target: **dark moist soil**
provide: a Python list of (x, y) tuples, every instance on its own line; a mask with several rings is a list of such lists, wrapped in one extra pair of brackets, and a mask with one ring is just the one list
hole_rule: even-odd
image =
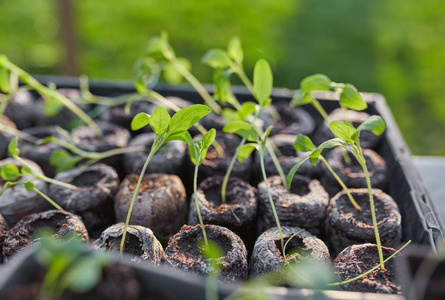
[[(203, 239), (202, 232), (200, 225), (193, 226), (183, 226), (179, 232), (171, 238), (165, 251), (164, 256), (165, 262), (175, 268), (191, 271), (204, 276), (209, 274), (211, 270), (209, 263), (202, 257), (198, 244)], [(213, 225), (205, 225), (206, 234), (209, 241), (215, 242), (221, 249), (225, 256), (218, 260), (222, 265), (222, 269), (219, 278), (221, 281), (234, 282), (243, 281), (247, 280), (248, 272), (247, 251), (242, 240), (234, 233), (225, 227)]]
[[(329, 202), (329, 198), (328, 194), (318, 180), (298, 175), (295, 175), (289, 192), (286, 187), (282, 185), (280, 176), (273, 176), (268, 178), (272, 198), (274, 202), (278, 217), (282, 226), (296, 226), (305, 228), (315, 235), (319, 235), (321, 233), (326, 215), (326, 210)], [(258, 235), (268, 229), (276, 226), (276, 224), (265, 183), (263, 182), (258, 185), (259, 201), (259, 206)]]
[(13, 227), (6, 235), (3, 245), (3, 255), (5, 259), (9, 259), (13, 255), (33, 243), (35, 235), (41, 228), (52, 228), (55, 232), (55, 236), (65, 236), (71, 234), (79, 235), (86, 243), (89, 240), (88, 233), (83, 223), (79, 217), (68, 212), (56, 210), (51, 210), (30, 215), (24, 218)]
[(3, 242), (6, 236), (6, 234), (9, 229), (9, 227), (2, 215), (0, 213), (0, 265), (3, 261), (2, 249), (3, 247)]
[(78, 187), (77, 191), (54, 184), (49, 185), (49, 196), (63, 208), (82, 217), (83, 220), (92, 238), (97, 238), (103, 230), (115, 223), (115, 216), (113, 208), (113, 199), (117, 191), (119, 184), (119, 179), (115, 170), (111, 167), (104, 164), (97, 164), (87, 167), (80, 167), (67, 171), (59, 173), (54, 179), (71, 184)]
[(9, 117), (10, 120), (16, 124), (18, 129), (21, 130), (34, 126), (37, 120), (36, 107), (37, 103), (30, 91), (19, 91), (9, 102), (5, 109), (4, 114), (5, 116)]
[[(127, 229), (127, 233), (124, 245), (124, 252), (134, 256), (134, 260), (139, 261), (143, 260), (152, 264), (159, 265), (162, 261), (164, 252), (162, 246), (149, 228), (135, 225), (129, 225)], [(120, 251), (120, 246), (122, 237), (124, 230), (124, 223), (118, 223), (106, 229), (96, 241), (92, 245), (94, 249), (98, 250), (107, 251), (112, 250), (118, 252)]]
[[(182, 225), (186, 223), (187, 211), (187, 205), (185, 189), (180, 179), (176, 175), (160, 174), (148, 174), (144, 176), (133, 208), (130, 224), (144, 226), (150, 228), (154, 233), (161, 243), (166, 244), (169, 238), (174, 234), (179, 231)], [(119, 190), (114, 199), (114, 206), (117, 222), (125, 222), (127, 214), (139, 176), (135, 174), (130, 174), (121, 183)]]
[[(222, 183), (224, 178), (221, 176), (213, 176), (205, 179), (200, 185), (197, 192), (201, 215), (203, 220), (204, 224), (212, 224), (226, 227), (242, 238), (249, 252), (252, 250), (256, 237), (255, 233), (256, 229), (258, 206), (257, 201), (257, 190), (241, 179), (232, 177), (229, 180), (226, 191), (226, 203), (222, 203), (221, 192)], [(188, 222), (189, 225), (195, 225), (199, 223), (198, 216), (196, 210), (195, 199), (193, 194), (190, 200), (190, 206)]]
[[(360, 245), (352, 245), (342, 251), (337, 257), (334, 262), (335, 271), (342, 281), (348, 280), (360, 275), (380, 264), (377, 245), (373, 244), (362, 244)], [(401, 294), (401, 290), (400, 286), (396, 280), (394, 261), (394, 258), (385, 263), (385, 267), (387, 271), (383, 271), (379, 268), (362, 278), (347, 284), (341, 286), (344, 290), (371, 293)], [(383, 247), (383, 255), (385, 260), (396, 251), (392, 248)]]
[[(379, 136), (369, 131), (364, 131), (360, 133), (360, 147), (368, 149), (376, 149), (379, 145), (382, 139), (382, 135)], [(316, 146), (326, 141), (335, 137), (331, 131), (328, 124), (324, 121), (318, 128), (315, 135), (315, 140)], [(348, 121), (352, 121), (352, 125), (356, 128), (367, 119), (371, 116), (368, 113), (350, 110), (348, 110), (347, 113)], [(340, 108), (333, 110), (329, 115), (329, 119), (332, 123), (332, 121), (345, 121), (344, 116), (343, 110)]]
[[(0, 198), (0, 212), (3, 216), (8, 224), (12, 226), (25, 216), (31, 214), (43, 211), (53, 207), (42, 197), (34, 191), (28, 191), (23, 184), (17, 184), (6, 189)], [(38, 180), (31, 176), (24, 176), (18, 179), (23, 181), (32, 180), (37, 189), (46, 194), (47, 192), (47, 185), (44, 181)], [(0, 161), (0, 168), (9, 163), (17, 166), (20, 170), (23, 165), (19, 162), (11, 158)], [(37, 172), (43, 173), (40, 167), (32, 161), (26, 160), (27, 163)], [(0, 188), (3, 187), (4, 181), (0, 179)]]
[[(223, 154), (219, 154), (212, 144), (209, 148), (206, 157), (199, 169), (198, 174), (198, 180), (199, 182), (208, 177), (217, 175), (224, 176), (239, 144), (241, 142), (241, 138), (235, 135), (229, 133), (217, 132), (216, 135), (216, 139), (225, 152)], [(252, 165), (252, 160), (250, 156), (242, 164), (237, 160), (231, 172), (231, 177), (237, 177), (249, 182), (251, 177)], [(188, 153), (189, 177), (193, 178), (194, 167), (191, 162), (189, 152)]]
[[(370, 208), (368, 190), (366, 189), (349, 189), (352, 195), (363, 211), (358, 211), (351, 203), (344, 191), (338, 193), (331, 201), (327, 211), (326, 229), (334, 252), (338, 253), (348, 246), (354, 244), (371, 243), (375, 243), (375, 237)], [(372, 189), (379, 232), (382, 245), (390, 247), (397, 245), (401, 237), (401, 216), (397, 205), (391, 197), (378, 189)]]
[[(271, 143), (276, 146), (278, 150), (276, 154), (285, 175), (287, 175), (296, 163), (307, 156), (307, 154), (295, 151), (293, 144), (294, 144), (296, 138), (294, 135), (282, 134), (278, 134), (270, 138)], [(318, 169), (312, 166), (308, 160), (299, 167), (297, 174), (313, 178), (318, 177)], [(278, 172), (268, 151), (264, 155), (264, 165), (267, 176), (279, 175)], [(259, 155), (255, 155), (254, 160), (254, 170), (253, 179), (256, 184), (264, 180), (262, 174)]]
[[(363, 188), (367, 187), (366, 178), (362, 168), (354, 156), (350, 155), (349, 156), (351, 160), (350, 164), (346, 164), (341, 148), (335, 148), (327, 154), (326, 160), (334, 171), (345, 184), (349, 188)], [(386, 164), (383, 158), (374, 151), (370, 149), (363, 149), (363, 153), (365, 157), (366, 164), (370, 178), (372, 188), (385, 189), (389, 180)], [(327, 189), (329, 193), (333, 196), (342, 189), (339, 184), (324, 164), (321, 164), (322, 176), (321, 180), (323, 184)]]
[[(14, 136), (5, 132), (1, 131), (0, 132), (0, 159), (5, 159), (8, 155), (8, 146), (10, 142)], [(0, 119), (0, 123), (16, 129), (16, 125), (7, 117), (3, 115)]]
[[(249, 266), (250, 270), (249, 276), (253, 278), (264, 275), (270, 272), (279, 270), (285, 263), (281, 246), (280, 234), (277, 227), (274, 227), (261, 234), (257, 240), (251, 257)], [(324, 263), (330, 263), (330, 256), (327, 246), (320, 239), (305, 230), (296, 235), (288, 244), (286, 248), (286, 257), (289, 262), (298, 262), (303, 260), (308, 261), (316, 261)], [(285, 242), (293, 235), (302, 230), (300, 227), (282, 226), (283, 237)], [(286, 275), (277, 272), (275, 278), (271, 278), (273, 282), (281, 284), (285, 281)]]

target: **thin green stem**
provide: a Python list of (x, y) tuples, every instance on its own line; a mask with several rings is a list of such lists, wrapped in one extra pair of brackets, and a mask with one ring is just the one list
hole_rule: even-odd
[(295, 233), (290, 237), (289, 238), (284, 245), (283, 250), (283, 257), (285, 261), (285, 263), (288, 263), (287, 256), (286, 258), (286, 253), (285, 251), (287, 246), (291, 239), (292, 239), (299, 234), (305, 230), (306, 229), (303, 229), (299, 230), (299, 231)]
[(269, 184), (267, 178), (264, 165), (264, 155), (263, 151), (260, 151), (260, 161), (261, 169), (266, 188), (268, 195), (268, 196), (273, 213), (279, 232), (281, 245), (281, 248), (284, 249), (284, 240), (280, 223), (276, 210), (275, 205), (272, 198)]
[(234, 68), (235, 72), (239, 77), (244, 84), (248, 89), (252, 95), (254, 95), (254, 91), (252, 82), (249, 79), (245, 73), (244, 69), (241, 64), (236, 66), (238, 67)]
[(320, 114), (323, 118), (328, 125), (330, 122), (328, 114), (326, 112), (319, 102), (319, 101), (314, 98), (313, 97), (313, 101), (311, 103), (314, 107)]
[(224, 177), (221, 189), (222, 203), (225, 203), (226, 201), (226, 190), (229, 179), (233, 168), (239, 153), (244, 144), (245, 144), (246, 140), (247, 139), (243, 138), (240, 143), (236, 149), (236, 151), (229, 165), (226, 173)]
[(269, 139), (266, 143), (266, 146), (272, 159), (274, 165), (282, 181), (283, 186), (287, 188), (286, 179), (286, 175), (285, 175), (277, 156), (274, 148), (270, 142)]
[[(381, 263), (376, 266), (368, 271), (362, 274), (351, 279), (340, 282), (332, 283), (328, 285), (333, 286), (335, 286), (344, 285), (352, 282), (362, 278), (373, 272), (379, 268), (380, 265), (381, 267)], [(401, 251), (412, 242), (410, 240), (398, 250), (391, 255), (386, 259), (383, 262), (385, 263), (391, 259)]]
[(36, 192), (46, 200), (57, 209), (63, 211), (65, 210), (60, 206), (53, 200), (45, 194), (36, 188), (34, 187), (33, 191), (34, 190)]
[(122, 254), (124, 250), (124, 244), (128, 227), (130, 221), (131, 215), (136, 198), (144, 175), (150, 161), (152, 157), (159, 149), (162, 145), (164, 141), (163, 139), (161, 142), (157, 143), (158, 137), (157, 135), (156, 137), (149, 154), (145, 162), (143, 167), (136, 185), (127, 215), (123, 233), (121, 242), (120, 247), (120, 253)]
[(347, 187), (341, 179), (335, 172), (328, 163), (325, 158), (321, 155), (320, 154), (319, 158), (325, 165), (328, 169), (330, 172), (341, 186), (346, 193), (348, 197), (353, 205), (357, 210), (361, 211), (361, 208), (355, 200)]
[(204, 225), (201, 214), (198, 200), (197, 189), (197, 180), (198, 174), (199, 162), (201, 154), (199, 150), (198, 152), (195, 147), (196, 159), (193, 184), (194, 192), (194, 197), (196, 208), (197, 213), (200, 224), (201, 227), (206, 249), (208, 246), (208, 242)]

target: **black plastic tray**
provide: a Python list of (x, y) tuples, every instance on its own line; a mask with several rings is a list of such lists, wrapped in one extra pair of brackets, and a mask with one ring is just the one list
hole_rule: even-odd
[[(410, 152), (383, 97), (378, 94), (364, 94), (364, 98), (368, 103), (367, 113), (381, 115), (387, 124), (383, 139), (377, 151), (385, 160), (390, 171), (390, 181), (386, 190), (396, 201), (402, 214), (402, 243), (411, 240), (415, 244), (427, 245), (436, 253), (436, 245), (442, 237), (443, 232), (433, 205), (413, 164)], [(134, 266), (141, 279), (147, 282), (145, 292), (149, 293), (152, 286), (158, 289), (166, 289), (165, 293), (171, 295), (165, 299), (180, 299), (204, 299), (204, 280), (189, 274), (185, 276), (166, 268), (154, 268), (140, 264)], [(124, 82), (110, 82), (92, 81), (89, 88), (93, 94), (105, 96), (115, 96), (135, 92), (134, 86), (130, 83)], [(202, 101), (197, 92), (188, 86), (176, 86), (161, 85), (154, 90), (165, 96), (176, 96), (197, 103)], [(277, 288), (271, 288), (270, 293), (280, 299), (319, 299), (319, 294), (309, 290), (304, 290)], [(325, 299), (392, 299), (400, 299), (400, 296), (395, 296), (335, 291), (324, 291)], [(76, 78), (37, 76), (38, 80), (43, 83), (53, 82), (60, 88), (79, 88), (79, 80)], [(338, 107), (338, 95), (328, 92), (315, 95), (325, 109), (329, 112)], [(272, 96), (273, 100), (291, 100), (293, 92), (285, 89), (274, 89)], [(0, 291), (11, 283), (14, 277), (11, 272), (0, 269)], [(235, 87), (234, 92), (240, 101), (253, 100), (246, 89)], [(321, 118), (312, 107), (307, 105), (302, 107), (309, 112), (317, 121), (322, 122)], [(220, 291), (221, 295), (227, 295), (237, 287), (223, 284)], [(171, 294), (173, 285), (177, 287), (178, 294)], [(9, 264), (5, 267), (10, 270), (13, 265)], [(154, 281), (158, 285), (151, 285)], [(9, 281), (5, 276), (10, 277)]]

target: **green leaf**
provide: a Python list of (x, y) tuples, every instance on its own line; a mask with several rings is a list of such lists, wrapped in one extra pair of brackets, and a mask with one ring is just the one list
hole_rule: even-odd
[(300, 86), (302, 92), (307, 93), (313, 91), (328, 91), (331, 89), (331, 85), (332, 81), (325, 75), (321, 74), (315, 74), (304, 78), (301, 82)]
[(202, 148), (204, 149), (208, 149), (215, 139), (216, 135), (216, 130), (213, 128), (212, 127), (204, 136), (202, 142)]
[(247, 101), (249, 102), (244, 102), (241, 106), (241, 107), (238, 111), (238, 113), (240, 120), (247, 120), (248, 116), (254, 114), (256, 110), (257, 105), (253, 102)]
[(199, 121), (203, 117), (208, 114), (212, 111), (209, 107), (199, 104), (195, 104), (186, 107), (182, 109), (173, 115), (168, 126), (168, 135), (172, 135), (187, 130)]
[(74, 168), (77, 164), (79, 162), (83, 159), (79, 156), (74, 156), (65, 150), (58, 150), (53, 153), (50, 158), (50, 164), (56, 168), (57, 173), (70, 170)]
[(34, 183), (33, 183), (29, 181), (25, 182), (24, 183), (26, 190), (31, 191), (32, 191), (36, 188), (35, 187)]
[(258, 145), (248, 143), (250, 144), (244, 144), (240, 150), (238, 156), (237, 155), (237, 160), (242, 163), (243, 162), (249, 157), (250, 157), (252, 153), (255, 149), (258, 150)]
[(349, 149), (347, 147), (347, 143), (344, 141), (338, 138), (334, 138), (324, 142), (317, 147), (317, 149), (324, 149), (333, 148), (338, 146)]
[(190, 135), (187, 131), (182, 131), (184, 132), (181, 132), (168, 136), (166, 140), (165, 139), (165, 143), (175, 140), (182, 141), (188, 144), (189, 145), (193, 144), (193, 140), (191, 141), (188, 139), (187, 134)]
[(253, 87), (256, 99), (261, 106), (264, 106), (263, 103), (269, 99), (272, 91), (273, 85), (273, 80), (272, 71), (269, 64), (266, 60), (262, 59), (255, 64), (253, 78)]
[(14, 137), (11, 141), (8, 146), (8, 152), (12, 157), (17, 156), (20, 154), (20, 150), (17, 147), (17, 136), (14, 136)]
[(63, 109), (64, 105), (57, 99), (53, 97), (47, 97), (45, 100), (43, 110), (45, 115), (48, 116), (54, 116), (58, 114)]
[(194, 143), (188, 146), (188, 147), (190, 158), (193, 164), (196, 165), (197, 163), (196, 158), (198, 153), (196, 148), (198, 147), (196, 143)]
[(351, 138), (351, 137), (354, 133), (356, 129), (351, 125), (345, 122), (341, 121), (332, 121), (329, 125), (331, 130), (334, 134), (336, 136), (342, 140), (348, 143), (352, 143), (353, 142)]
[(37, 146), (42, 145), (48, 143), (52, 143), (58, 140), (59, 139), (55, 136), (49, 136), (44, 138), (43, 138), (39, 140), (35, 143)]
[(17, 166), (10, 163), (8, 163), (1, 168), (0, 173), (1, 177), (6, 181), (13, 181), (22, 176), (18, 167)]
[(226, 125), (223, 129), (224, 132), (233, 133), (239, 135), (244, 138), (248, 140), (252, 140), (256, 141), (259, 138), (257, 133), (253, 127), (249, 124), (243, 121), (235, 121)]
[(235, 97), (234, 96), (231, 90), (230, 78), (232, 73), (230, 70), (226, 70), (218, 68), (214, 71), (213, 79), (214, 81), (214, 94), (217, 100), (223, 104), (225, 104), (229, 102), (231, 98)]
[(377, 135), (378, 135), (382, 134), (385, 130), (386, 129), (386, 125), (383, 119), (379, 116), (375, 115), (371, 116), (360, 125), (355, 131), (352, 135), (352, 137), (355, 141), (357, 139), (361, 131), (370, 131)]
[(131, 123), (131, 128), (133, 131), (138, 130), (144, 127), (150, 123), (150, 115), (149, 115), (145, 113), (138, 113), (133, 119)]
[(165, 133), (168, 128), (168, 125), (171, 119), (170, 115), (169, 114), (165, 108), (161, 106), (158, 106), (153, 112), (151, 116), (149, 118), (149, 123), (154, 132), (160, 136)]
[(232, 64), (232, 62), (230, 58), (226, 52), (224, 50), (220, 49), (211, 49), (204, 55), (201, 61), (206, 64), (213, 68), (230, 68)]
[(237, 37), (233, 37), (229, 42), (228, 46), (227, 51), (229, 55), (233, 60), (239, 64), (243, 61), (244, 57), (240, 39)]
[(310, 91), (305, 93), (301, 92), (297, 92), (292, 100), (291, 99), (290, 105), (292, 106), (296, 106), (313, 103), (314, 101), (314, 99)]
[(287, 182), (287, 188), (290, 189), (294, 176), (297, 171), (302, 164), (309, 159), (309, 156), (306, 157), (302, 159), (297, 163), (293, 166), (289, 173), (287, 177), (286, 184)]
[[(166, 63), (166, 64), (163, 71), (163, 75), (166, 82), (170, 84), (178, 84), (182, 82), (183, 78), (182, 74), (179, 72), (176, 66), (169, 62), (170, 63)], [(192, 67), (192, 66), (190, 61), (184, 58), (178, 58), (177, 60), (186, 70), (190, 71)]]
[(317, 164), (319, 160), (319, 157), (323, 149), (317, 149), (313, 151), (309, 157), (310, 163), (315, 167)]
[(315, 148), (310, 138), (304, 135), (299, 134), (296, 139), (294, 143), (294, 149), (300, 152), (309, 152), (314, 150)]
[(350, 109), (357, 110), (363, 110), (367, 108), (367, 104), (361, 96), (355, 87), (351, 84), (347, 83), (343, 89), (343, 90), (340, 96), (340, 103), (341, 103), (346, 107)]
[(241, 121), (238, 112), (233, 109), (229, 108), (223, 108), (221, 116), (225, 120), (227, 124), (228, 123), (236, 121)]
[(10, 92), (10, 87), (9, 72), (6, 68), (2, 67), (1, 69), (0, 67), (0, 90), (7, 94)]

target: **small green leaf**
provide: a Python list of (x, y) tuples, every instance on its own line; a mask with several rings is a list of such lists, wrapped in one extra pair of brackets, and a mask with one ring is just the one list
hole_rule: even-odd
[(165, 108), (161, 106), (158, 106), (153, 112), (151, 116), (149, 118), (149, 123), (154, 132), (160, 136), (165, 133), (168, 128), (168, 125), (171, 119), (170, 115), (169, 114)]
[(319, 157), (323, 149), (317, 149), (313, 151), (309, 157), (310, 163), (315, 167), (317, 164), (319, 160)]
[(13, 181), (22, 176), (18, 167), (17, 166), (10, 163), (8, 163), (1, 168), (0, 173), (1, 176), (3, 180), (8, 181)]
[(237, 37), (233, 37), (229, 42), (228, 46), (227, 51), (230, 57), (239, 64), (243, 61), (244, 57), (240, 39)]
[(302, 159), (297, 163), (293, 166), (289, 173), (287, 177), (286, 184), (287, 182), (287, 188), (290, 189), (294, 176), (297, 171), (302, 164), (309, 159), (309, 156), (306, 157)]
[(185, 142), (189, 145), (193, 145), (194, 141), (193, 143), (193, 139), (188, 131), (185, 132), (186, 141), (188, 142)]
[(238, 112), (233, 109), (229, 108), (223, 108), (222, 113), (222, 118), (228, 123), (236, 121), (241, 121)]
[(272, 71), (269, 64), (266, 60), (262, 59), (255, 64), (253, 78), (253, 85), (255, 96), (258, 102), (262, 106), (264, 106), (264, 102), (269, 99), (272, 91), (273, 85), (273, 80)]
[(333, 148), (339, 146), (348, 149), (347, 147), (347, 143), (339, 138), (334, 138), (324, 142), (317, 147), (317, 149), (326, 149)]
[(313, 103), (314, 101), (314, 99), (310, 91), (305, 93), (301, 92), (297, 92), (292, 100), (291, 99), (290, 105), (292, 106), (296, 106)]
[(133, 119), (131, 123), (131, 128), (133, 131), (138, 130), (144, 127), (150, 123), (150, 115), (149, 115), (145, 113), (138, 113)]
[(45, 100), (44, 104), (43, 111), (46, 116), (54, 116), (58, 114), (63, 109), (64, 105), (57, 99), (53, 97), (47, 97)]
[(17, 147), (17, 136), (15, 136), (11, 141), (8, 146), (8, 153), (12, 156), (18, 156), (20, 154), (20, 150)]
[(168, 135), (172, 135), (187, 130), (194, 125), (203, 117), (212, 111), (208, 106), (198, 104), (194, 104), (186, 107), (175, 113), (171, 119), (168, 126)]
[(33, 183), (29, 181), (25, 182), (24, 183), (26, 190), (31, 191), (32, 191), (36, 188), (35, 187), (34, 183)]
[(228, 70), (218, 68), (216, 69), (215, 69), (213, 78), (214, 84), (214, 94), (217, 100), (223, 104), (229, 103), (230, 99), (234, 97), (231, 90), (230, 78), (232, 73), (230, 69)]
[(237, 160), (242, 163), (243, 162), (249, 157), (250, 157), (252, 153), (256, 148), (258, 151), (258, 145), (254, 144), (244, 144), (240, 150), (238, 156), (237, 155)]
[(353, 142), (351, 138), (351, 137), (354, 133), (356, 129), (351, 125), (345, 122), (341, 121), (332, 121), (329, 125), (331, 130), (334, 134), (336, 136), (342, 140), (348, 143), (352, 143)]
[(350, 109), (357, 110), (363, 110), (367, 108), (367, 104), (361, 96), (355, 87), (351, 84), (347, 83), (343, 89), (340, 96), (340, 103), (341, 103), (346, 107)]
[(58, 150), (53, 153), (50, 158), (50, 165), (56, 167), (56, 171), (57, 173), (70, 170), (74, 168), (77, 164), (79, 162), (83, 159), (79, 156), (74, 156), (65, 150)]
[(201, 61), (206, 64), (213, 68), (230, 68), (232, 64), (232, 62), (230, 58), (226, 52), (224, 50), (220, 49), (211, 49), (204, 55)]
[(315, 148), (310, 138), (304, 135), (299, 134), (296, 139), (294, 145), (295, 150), (296, 150), (300, 152), (309, 152), (314, 150)]
[(204, 149), (208, 149), (215, 139), (216, 135), (216, 130), (213, 128), (212, 127), (204, 136), (202, 142), (202, 148)]
[[(177, 67), (171, 63), (167, 63), (164, 67), (163, 74), (165, 81), (170, 84), (178, 84), (182, 82), (183, 78), (182, 74), (178, 71)], [(177, 60), (186, 70), (190, 71), (192, 67), (191, 62), (188, 60), (184, 58), (178, 58)]]
[(188, 147), (190, 158), (193, 164), (196, 165), (197, 163), (196, 159), (197, 157), (197, 150), (199, 149), (196, 149), (197, 147), (196, 143), (194, 143), (188, 146)]
[(244, 102), (241, 106), (241, 107), (238, 111), (238, 113), (240, 120), (247, 120), (248, 116), (254, 114), (256, 110), (257, 105), (253, 102), (247, 101), (249, 102)]
[(168, 137), (165, 141), (165, 143), (175, 140), (182, 141), (188, 144), (189, 145), (193, 144), (193, 139), (192, 141), (188, 140), (187, 134), (190, 135), (187, 131), (183, 131), (169, 136)]
[(7, 94), (10, 92), (10, 87), (9, 72), (6, 68), (2, 67), (1, 69), (0, 67), (0, 90)]
[(304, 78), (301, 82), (300, 86), (302, 92), (307, 93), (313, 91), (328, 91), (331, 89), (331, 85), (332, 81), (325, 75), (321, 74), (315, 74)]
[(235, 121), (226, 125), (223, 129), (224, 132), (233, 133), (239, 135), (244, 138), (248, 140), (252, 140), (256, 141), (259, 138), (257, 133), (253, 127), (249, 124), (243, 121)]
[(30, 168), (26, 166), (25, 166), (21, 168), (21, 173), (24, 175), (32, 175), (35, 171), (34, 169), (34, 171)]
[(383, 119), (379, 116), (375, 115), (371, 116), (360, 125), (355, 131), (352, 135), (352, 137), (355, 141), (357, 139), (361, 131), (370, 131), (377, 135), (378, 135), (382, 134), (385, 130), (386, 129), (386, 125)]
[(37, 141), (35, 144), (38, 146), (48, 143), (53, 143), (53, 142), (58, 140), (59, 139), (55, 136), (49, 136), (44, 138), (43, 138)]

